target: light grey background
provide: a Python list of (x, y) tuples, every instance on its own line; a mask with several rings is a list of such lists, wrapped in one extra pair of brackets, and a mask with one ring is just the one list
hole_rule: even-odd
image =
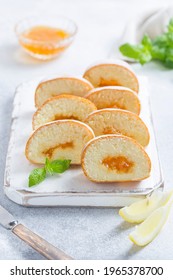
[[(76, 259), (173, 259), (172, 241), (173, 225), (173, 211), (167, 223), (162, 232), (151, 244), (144, 248), (138, 248), (129, 241), (128, 236), (133, 227), (121, 220), (116, 209), (56, 208), (25, 208), (15, 204), (5, 197), (3, 191), (3, 175), (10, 129), (10, 123), (13, 97), (16, 86), (20, 83), (43, 75), (54, 74), (60, 75), (65, 74), (80, 75), (89, 64), (96, 60), (105, 58), (120, 35), (128, 18), (153, 7), (159, 7), (171, 3), (171, 1), (154, 1), (146, 0), (144, 4), (136, 0), (127, 1), (105, 0), (89, 0), (85, 1), (75, 0), (64, 1), (52, 0), (36, 0), (24, 1), (0, 0), (0, 127), (0, 203), (13, 213), (16, 217), (33, 230), (55, 245), (58, 246)], [(24, 54), (20, 49), (13, 31), (14, 25), (20, 18), (39, 12), (43, 14), (48, 11), (68, 16), (76, 21), (79, 27), (78, 35), (74, 43), (61, 58), (47, 62), (38, 62)], [(173, 70), (169, 70), (156, 63), (151, 63), (143, 67), (138, 65), (133, 66), (137, 73), (146, 75), (149, 79), (150, 83), (151, 103), (159, 152), (162, 164), (166, 188), (172, 188), (173, 184), (173, 91)], [(40, 259), (43, 258), (5, 229), (0, 228), (0, 259)], [(16, 161), (21, 159), (16, 157)]]

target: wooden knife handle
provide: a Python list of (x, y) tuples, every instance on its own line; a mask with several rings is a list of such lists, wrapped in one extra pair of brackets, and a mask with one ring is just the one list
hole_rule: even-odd
[(72, 258), (59, 249), (55, 247), (51, 244), (42, 238), (38, 235), (33, 232), (23, 225), (21, 224), (17, 224), (12, 230), (13, 233), (21, 239), (38, 252), (45, 257), (50, 260), (72, 260)]

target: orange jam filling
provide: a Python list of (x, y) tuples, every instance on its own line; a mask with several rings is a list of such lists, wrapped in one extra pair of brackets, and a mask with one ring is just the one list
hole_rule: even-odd
[(68, 142), (60, 144), (48, 149), (49, 150), (43, 151), (43, 154), (47, 156), (49, 158), (51, 158), (53, 154), (56, 149), (61, 148), (59, 149), (73, 148), (74, 146), (73, 142)]
[(131, 172), (132, 168), (134, 165), (134, 163), (128, 160), (126, 157), (122, 156), (113, 157), (109, 156), (111, 157), (106, 157), (106, 158), (102, 160), (102, 164), (104, 164), (108, 169), (115, 170), (119, 173), (127, 173)]
[(109, 108), (113, 108), (117, 109), (118, 108), (119, 109), (126, 110), (126, 107), (117, 103), (112, 103), (109, 107)]
[(60, 144), (59, 143), (58, 148), (66, 149), (67, 148), (73, 148), (74, 146), (73, 142), (65, 142), (67, 143)]
[(105, 127), (103, 131), (103, 134), (121, 134), (120, 131), (119, 131), (116, 129), (112, 127)]
[(72, 115), (73, 116), (65, 116), (59, 115), (55, 115), (54, 120), (59, 120), (68, 119), (66, 120), (70, 119), (75, 120), (80, 120), (78, 118)]
[(100, 79), (100, 83), (99, 83), (98, 87), (111, 86), (121, 86), (121, 85), (118, 81), (114, 80), (105, 80), (105, 79), (101, 77)]
[(62, 40), (69, 37), (71, 35), (64, 30), (56, 28), (54, 28), (46, 26), (35, 26), (28, 30), (24, 32), (23, 31), (22, 37), (20, 40), (20, 44), (26, 49), (31, 52), (36, 54), (47, 55), (57, 54), (57, 53), (62, 51), (68, 46), (62, 46), (60, 47), (56, 45)]

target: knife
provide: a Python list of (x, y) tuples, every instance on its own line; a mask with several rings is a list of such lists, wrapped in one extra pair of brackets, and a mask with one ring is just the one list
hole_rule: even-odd
[(1, 206), (0, 207), (0, 224), (5, 228), (9, 230), (30, 246), (46, 258), (50, 260), (72, 260), (73, 258), (69, 256), (59, 249), (55, 247), (51, 244), (35, 233), (20, 223), (14, 218), (12, 214), (11, 214), (5, 209)]

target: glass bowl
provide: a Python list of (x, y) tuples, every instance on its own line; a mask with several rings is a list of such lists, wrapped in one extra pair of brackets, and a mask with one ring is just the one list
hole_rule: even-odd
[[(15, 27), (15, 31), (18, 38), (20, 44), (26, 52), (37, 59), (46, 60), (50, 59), (61, 54), (72, 43), (77, 32), (77, 27), (75, 23), (71, 20), (67, 18), (61, 16), (55, 15), (50, 15), (48, 16), (37, 16), (24, 19), (18, 22)], [(51, 30), (58, 31), (64, 34), (62, 38), (45, 40), (41, 39), (37, 37), (32, 38), (27, 36), (32, 29), (37, 28), (51, 28)]]

